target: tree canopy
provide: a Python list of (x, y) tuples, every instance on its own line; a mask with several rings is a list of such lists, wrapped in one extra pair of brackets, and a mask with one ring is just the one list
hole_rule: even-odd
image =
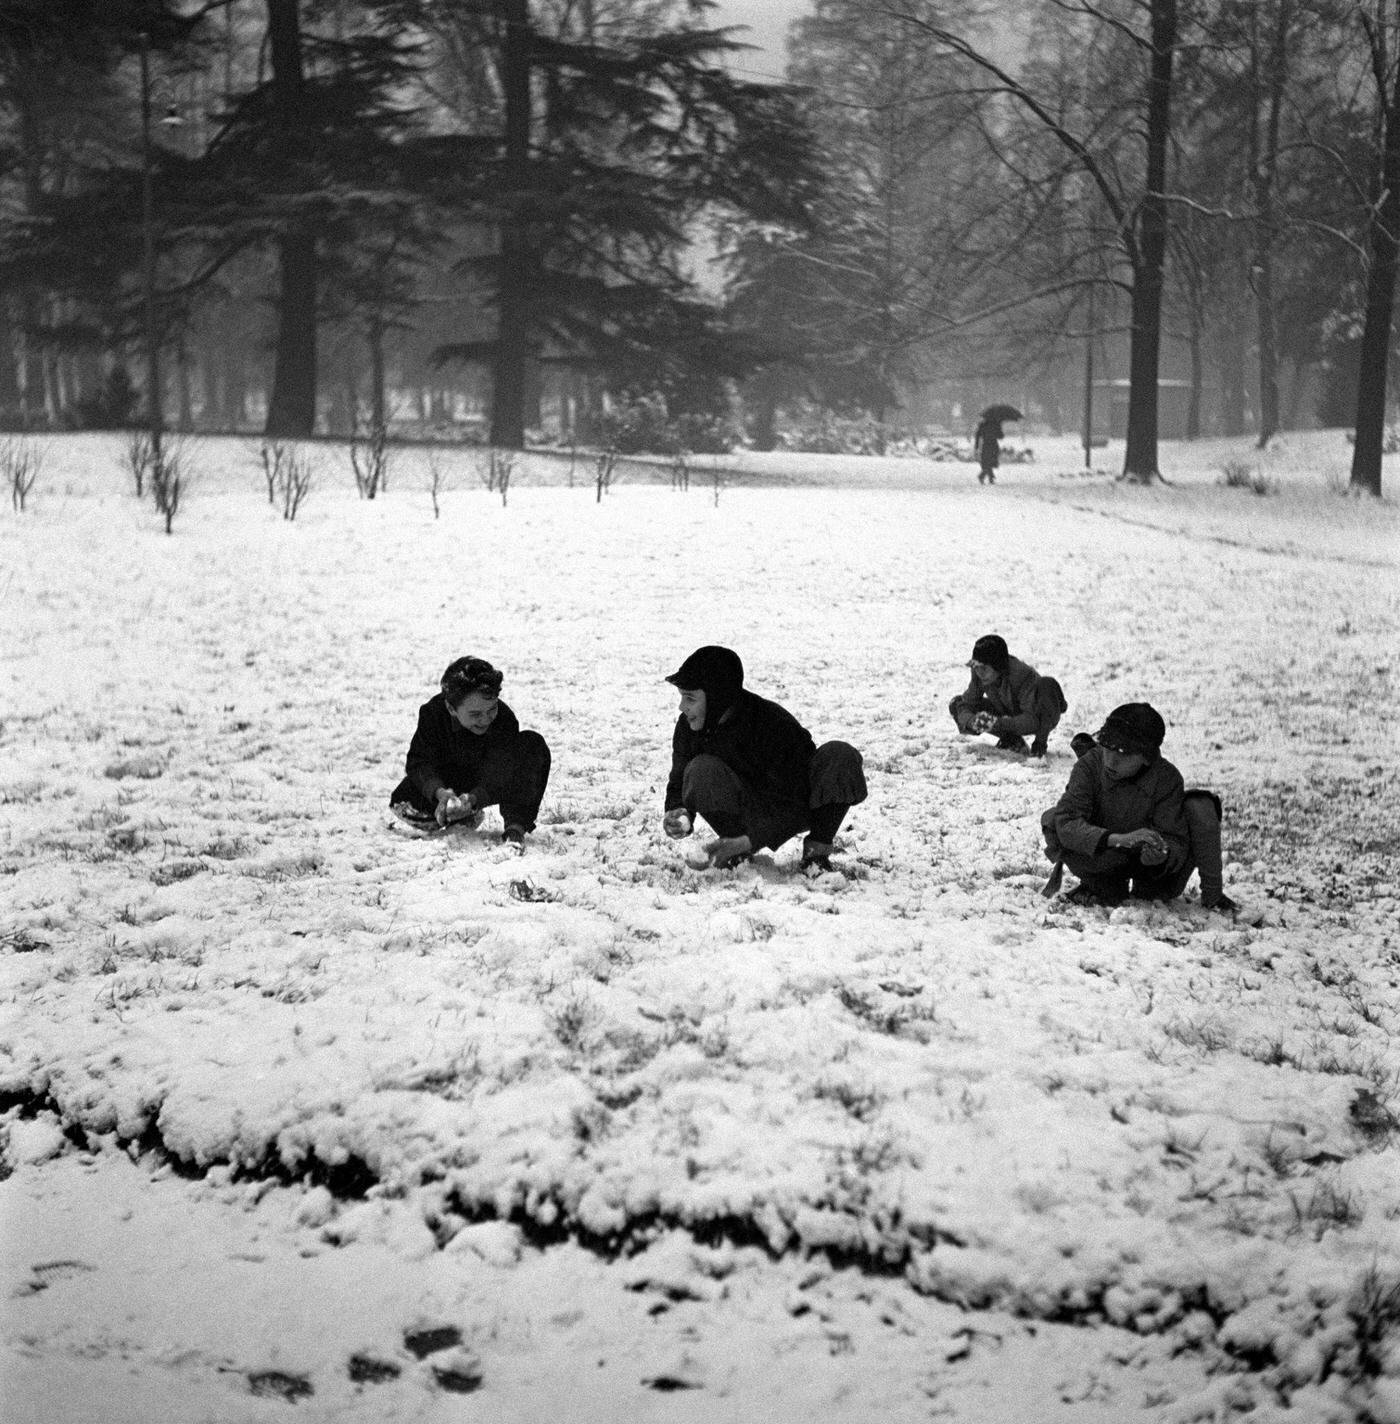
[(585, 403), (649, 393), (711, 411), (737, 390), (761, 444), (801, 408), (869, 417), (879, 429), (953, 421), (966, 405), (1011, 388), (1050, 426), (1075, 421), (1081, 368), (1130, 379), (1124, 473), (1145, 480), (1157, 471), (1159, 376), (1190, 385), (1188, 433), (1254, 430), (1260, 443), (1299, 420), (1355, 423), (1357, 487), (1376, 492), (1391, 396), (1400, 0), (1358, 7), (1335, 0), (1117, 0), (1086, 6), (1075, 0), (816, 0), (794, 28), (785, 84), (745, 75), (741, 35), (718, 24), (707, 0), (14, 0), (0, 7), (0, 329), (0, 414), (25, 423), (96, 419), (144, 342), (171, 357), (148, 373), (152, 408), (227, 426), (258, 418), (276, 435), (390, 420), (389, 386), (458, 379), (489, 401), (492, 441), (518, 447), (537, 422), (541, 386), (567, 380)]

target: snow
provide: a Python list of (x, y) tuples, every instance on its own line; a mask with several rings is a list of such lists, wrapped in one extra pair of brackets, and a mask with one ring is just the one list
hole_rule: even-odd
[[(665, 468), (634, 463), (604, 499), (560, 457), (523, 461), (504, 506), (457, 451), (435, 520), (422, 451), (399, 451), (387, 495), (359, 502), (343, 450), (316, 444), (317, 484), (293, 524), (268, 505), (248, 442), (208, 440), (191, 450), (199, 478), (170, 538), (127, 487), (115, 438), (55, 436), (27, 511), (1, 520), (0, 927), (0, 1417), (19, 1421), (449, 1420), (885, 1420), (1068, 1421), (1400, 1418), (1396, 824), (1400, 514), (1339, 495), (1350, 452), (1339, 432), (1284, 437), (1262, 458), (1235, 441), (1163, 447), (1167, 485), (1132, 489), (1054, 440), (983, 489), (970, 465), (749, 453), (673, 493)], [(865, 752), (872, 794), (842, 828), (837, 874), (802, 880), (796, 841), (733, 872), (697, 870), (659, 828), (675, 693), (661, 680), (694, 646), (738, 648), (752, 687)], [(1068, 777), (1070, 733), (1139, 698), (1164, 711), (1171, 760), (1226, 800), (1227, 890), (1253, 912), (1232, 922), (1184, 901), (1103, 911), (1045, 902), (1038, 818)], [(523, 858), (501, 845), (494, 811), (480, 831), (413, 840), (385, 814), (417, 708), (450, 658), (470, 651), (505, 669), (505, 699), (553, 748), (552, 786)], [(956, 732), (946, 712), (975, 636), (993, 630), (1065, 687), (1071, 706), (1044, 762), (1019, 762)], [(1225, 459), (1259, 462), (1269, 495), (1223, 487)]]

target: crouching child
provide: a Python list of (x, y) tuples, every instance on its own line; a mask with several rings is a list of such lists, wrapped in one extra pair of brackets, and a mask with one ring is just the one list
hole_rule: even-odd
[(1213, 792), (1186, 789), (1180, 771), (1159, 753), (1166, 733), (1163, 718), (1147, 703), (1129, 703), (1115, 709), (1092, 740), (1080, 734), (1072, 741), (1078, 756), (1061, 799), (1042, 816), (1046, 856), (1056, 864), (1043, 893), (1050, 897), (1058, 890), (1066, 867), (1079, 879), (1079, 886), (1065, 898), (1074, 902), (1118, 905), (1126, 899), (1169, 900), (1182, 894), (1194, 870), (1200, 873), (1202, 906), (1226, 913), (1239, 908), (1223, 891), (1220, 800)]
[(667, 680), (680, 691), (680, 713), (673, 732), (672, 765), (665, 793), (663, 831), (676, 840), (690, 834), (698, 814), (719, 837), (705, 848), (712, 867), (729, 868), (746, 860), (759, 848), (775, 849), (804, 831), (801, 872), (811, 875), (829, 871), (836, 835), (850, 807), (867, 799), (861, 752), (843, 741), (830, 741), (817, 746), (809, 732), (784, 708), (743, 688), (743, 663), (728, 647), (708, 646), (695, 650)]
[[(1049, 736), (1068, 707), (1060, 683), (1052, 677), (1040, 675), (1034, 667), (1010, 655), (1005, 639), (994, 633), (977, 638), (968, 664), (970, 679), (967, 689), (950, 701), (948, 709), (962, 735), (989, 733), (998, 736), (997, 747), (1020, 755), (1045, 756)], [(1024, 738), (1033, 737), (1029, 748)]]
[(502, 842), (522, 847), (526, 835), (533, 830), (550, 773), (550, 750), (539, 732), (521, 729), (515, 713), (499, 697), (504, 675), (483, 659), (465, 656), (452, 661), (442, 675), (439, 693), (421, 705), (406, 759), (406, 775), (390, 795), (390, 810), (410, 825), (445, 827), (456, 823), (473, 830), (481, 824), (485, 808), (498, 805), (504, 825)]

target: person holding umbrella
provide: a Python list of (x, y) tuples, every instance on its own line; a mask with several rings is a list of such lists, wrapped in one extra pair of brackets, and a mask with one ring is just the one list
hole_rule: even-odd
[(979, 483), (995, 483), (995, 472), (1000, 462), (1000, 444), (1003, 434), (1004, 422), (1021, 420), (1021, 413), (1013, 406), (1006, 404), (994, 404), (986, 409), (982, 414), (973, 436), (974, 453), (980, 465)]

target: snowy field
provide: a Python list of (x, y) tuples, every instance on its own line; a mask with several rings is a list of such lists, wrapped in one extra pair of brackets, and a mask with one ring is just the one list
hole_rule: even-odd
[[(970, 465), (749, 454), (715, 486), (703, 463), (684, 494), (631, 469), (603, 499), (561, 459), (522, 461), (504, 507), (461, 451), (439, 461), (441, 518), (434, 518), (423, 452), (400, 452), (384, 497), (358, 500), (342, 449), (310, 446), (318, 480), (294, 523), (269, 506), (249, 441), (207, 441), (189, 451), (199, 476), (170, 538), (131, 491), (114, 437), (54, 438), (27, 511), (0, 519), (0, 1417), (8, 1424), (251, 1424), (269, 1421), (710, 1424), (1400, 1421), (1400, 709), (1400, 510), (1339, 495), (1351, 451), (1336, 432), (1286, 437), (1263, 460), (1267, 497), (1222, 485), (1226, 459), (1256, 460), (1244, 442), (1163, 447), (1168, 485), (1130, 489), (1054, 441), (985, 490)], [(842, 833), (841, 874), (801, 880), (795, 842), (735, 872), (697, 872), (659, 829), (676, 697), (662, 679), (698, 643), (739, 649), (752, 687), (865, 752), (872, 791)], [(1165, 713), (1168, 758), (1225, 799), (1226, 889), (1252, 912), (1236, 923), (1182, 902), (1105, 911), (1045, 902), (1038, 819), (1068, 778), (1069, 735), (1142, 698)], [(417, 841), (391, 830), (385, 810), (420, 703), (463, 652), (503, 667), (506, 700), (555, 753), (541, 825), (520, 858), (500, 846), (494, 812), (482, 831)], [(957, 736), (946, 711), (976, 635), (993, 630), (1065, 687), (1072, 707), (1041, 763)]]

